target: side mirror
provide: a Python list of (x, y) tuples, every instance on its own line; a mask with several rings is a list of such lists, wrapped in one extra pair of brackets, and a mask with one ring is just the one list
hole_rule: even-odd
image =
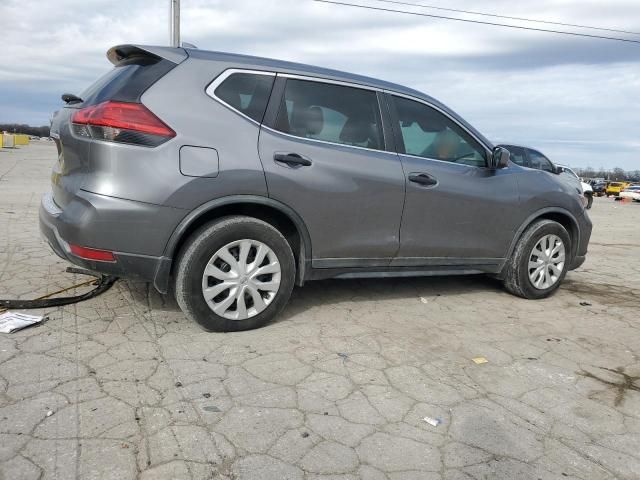
[(507, 167), (509, 162), (510, 156), (510, 152), (506, 149), (502, 147), (495, 147), (493, 150), (490, 165), (491, 168), (497, 169), (501, 169)]

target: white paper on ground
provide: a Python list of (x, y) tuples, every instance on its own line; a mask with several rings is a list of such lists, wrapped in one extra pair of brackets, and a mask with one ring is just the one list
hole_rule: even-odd
[(12, 333), (34, 324), (42, 322), (44, 318), (43, 316), (30, 315), (17, 312), (7, 312), (0, 314), (0, 333)]
[(438, 418), (424, 417), (424, 421), (435, 427), (437, 427), (442, 421)]

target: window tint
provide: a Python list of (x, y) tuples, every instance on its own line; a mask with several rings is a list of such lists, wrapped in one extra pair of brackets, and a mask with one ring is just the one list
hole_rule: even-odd
[(152, 85), (176, 66), (171, 61), (146, 57), (134, 57), (120, 61), (116, 67), (100, 78), (80, 94), (84, 107), (97, 104), (107, 100), (127, 102), (138, 102), (142, 94)]
[(542, 170), (549, 172), (553, 172), (553, 166), (551, 162), (543, 155), (539, 152), (529, 149), (528, 152), (531, 168)]
[(286, 83), (282, 102), (275, 126), (277, 130), (300, 137), (380, 150), (384, 149), (379, 108), (376, 93), (372, 91), (332, 84), (304, 80), (288, 79)]
[(216, 96), (230, 106), (258, 122), (262, 121), (263, 117), (269, 98), (274, 79), (274, 75), (269, 75), (250, 73), (233, 73), (220, 84), (214, 92)]
[(510, 153), (510, 160), (518, 165), (526, 167), (527, 163), (526, 156), (523, 148), (514, 146), (507, 145), (509, 146), (504, 146)]
[(400, 97), (393, 96), (399, 120), (399, 127), (404, 143), (405, 153), (413, 155), (475, 166), (486, 166), (485, 149), (458, 125), (446, 116), (434, 109), (419, 102)]

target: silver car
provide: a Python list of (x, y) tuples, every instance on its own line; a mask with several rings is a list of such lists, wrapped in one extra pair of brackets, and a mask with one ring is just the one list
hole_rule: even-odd
[(116, 67), (79, 96), (64, 94), (65, 105), (53, 119), (52, 132), (59, 154), (52, 175), (52, 191), (41, 200), (40, 228), (56, 253), (70, 262), (99, 272), (150, 281), (160, 293), (172, 289), (183, 312), (209, 330), (244, 330), (264, 325), (284, 308), (294, 287), (311, 280), (340, 277), (488, 274), (502, 279), (507, 291), (532, 300), (546, 297), (558, 288), (567, 271), (583, 264), (592, 227), (576, 189), (543, 171), (524, 168), (510, 161), (507, 150), (495, 146), (453, 111), (425, 94), (395, 84), (351, 74), (281, 61), (194, 49), (122, 45), (109, 50), (107, 56)]

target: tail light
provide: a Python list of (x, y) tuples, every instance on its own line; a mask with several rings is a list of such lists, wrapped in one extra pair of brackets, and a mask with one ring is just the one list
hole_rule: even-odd
[(101, 140), (155, 147), (175, 136), (175, 132), (141, 103), (106, 101), (99, 104), (86, 107), (75, 112), (72, 117), (73, 130), (77, 135)]

